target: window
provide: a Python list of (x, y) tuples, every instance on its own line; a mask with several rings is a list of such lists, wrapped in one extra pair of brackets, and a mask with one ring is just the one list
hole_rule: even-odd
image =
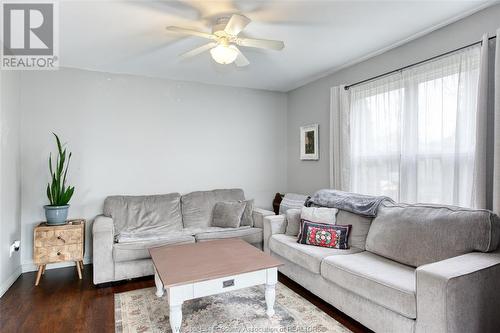
[(475, 46), (428, 63), (365, 84), (352, 87), (349, 94), (349, 139), (350, 145), (349, 178), (350, 190), (354, 192), (378, 195), (387, 195), (398, 201), (405, 202), (423, 202), (471, 206), (474, 162), (476, 109), (479, 75), (480, 46)]

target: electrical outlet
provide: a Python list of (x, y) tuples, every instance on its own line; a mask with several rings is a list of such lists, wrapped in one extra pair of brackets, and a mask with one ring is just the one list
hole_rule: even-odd
[(12, 257), (12, 255), (14, 252), (19, 251), (20, 247), (20, 241), (16, 240), (17, 241), (13, 241), (15, 242), (11, 244), (9, 253), (9, 257)]

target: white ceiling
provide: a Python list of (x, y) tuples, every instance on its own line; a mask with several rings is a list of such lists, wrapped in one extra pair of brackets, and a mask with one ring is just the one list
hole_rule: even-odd
[[(279, 1), (107, 1), (70, 1), (60, 3), (60, 58), (62, 66), (116, 73), (122, 73), (234, 86), (283, 91), (288, 91), (337, 68), (451, 22), (485, 7), (487, 1)], [(237, 68), (233, 65), (219, 65), (214, 63), (208, 52), (191, 59), (179, 61), (177, 55), (207, 42), (199, 37), (183, 37), (165, 30), (165, 26), (174, 25), (210, 31), (210, 21), (219, 14), (240, 12), (253, 20), (242, 33), (252, 38), (276, 39), (285, 41), (285, 49), (281, 51), (268, 51), (246, 48), (241, 48), (252, 64), (243, 68)]]

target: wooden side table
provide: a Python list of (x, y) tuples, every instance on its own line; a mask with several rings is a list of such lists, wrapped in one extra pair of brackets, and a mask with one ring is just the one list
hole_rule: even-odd
[(85, 219), (77, 219), (75, 220), (69, 220), (66, 224), (62, 225), (52, 226), (48, 225), (44, 222), (35, 227), (34, 232), (34, 253), (33, 255), (35, 264), (38, 265), (38, 271), (36, 279), (35, 286), (38, 285), (41, 277), (45, 272), (46, 265), (52, 263), (71, 261), (75, 262), (79, 278), (82, 279), (83, 261), (85, 241)]

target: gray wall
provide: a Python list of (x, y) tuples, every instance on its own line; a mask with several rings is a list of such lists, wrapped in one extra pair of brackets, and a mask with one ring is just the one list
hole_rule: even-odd
[[(288, 117), (287, 130), (288, 134), (287, 185), (289, 192), (304, 193), (310, 193), (321, 188), (329, 188), (329, 121), (330, 87), (342, 84), (349, 84), (381, 74), (446, 52), (480, 40), (483, 34), (487, 32), (492, 36), (500, 25), (500, 5), (495, 5), (457, 22), (371, 59), (352, 66), (296, 89), (288, 93)], [(299, 161), (299, 127), (313, 123), (319, 123), (320, 129), (320, 161)]]
[[(45, 189), (48, 179), (47, 160), (50, 151), (56, 150), (51, 131), (58, 133), (73, 153), (69, 182), (77, 187), (69, 212), (71, 218), (83, 217), (89, 221), (102, 212), (103, 199), (108, 195), (116, 194), (137, 195), (175, 192), (186, 193), (191, 191), (218, 188), (242, 187), (248, 198), (254, 198), (257, 207), (270, 208), (276, 190), (286, 187), (286, 94), (252, 89), (236, 88), (125, 75), (119, 75), (71, 69), (62, 69), (58, 71), (26, 71), (21, 74), (21, 83), (23, 88), (21, 161), (22, 165), (22, 236), (24, 244), (22, 255), (23, 271), (33, 270), (32, 259), (32, 231), (35, 224), (44, 219), (43, 205), (47, 203)], [(91, 258), (90, 237), (87, 237), (86, 262)], [(89, 224), (86, 235), (91, 235)]]
[(0, 141), (0, 252), (0, 297), (17, 278), (21, 272), (20, 265), (20, 252), (14, 252), (13, 256), (9, 258), (9, 248), (13, 241), (21, 239), (21, 224), (20, 220), (21, 202), (20, 145), (20, 130), (19, 93), (20, 89), (19, 82), (19, 72), (0, 71)]

